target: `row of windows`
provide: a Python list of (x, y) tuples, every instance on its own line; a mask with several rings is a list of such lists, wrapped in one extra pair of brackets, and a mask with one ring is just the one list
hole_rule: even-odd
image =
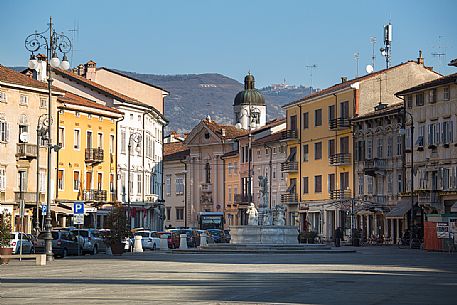
[[(81, 147), (81, 129), (74, 129), (73, 136), (73, 149), (79, 150)], [(64, 148), (66, 140), (65, 135), (65, 127), (59, 127), (58, 141), (62, 148)], [(86, 148), (93, 148), (93, 131), (86, 131)], [(101, 132), (97, 132), (97, 148), (103, 148), (104, 138), (104, 134)], [(111, 134), (110, 137), (109, 147), (110, 153), (114, 153), (115, 141), (115, 136)]]
[[(349, 119), (349, 101), (344, 101), (339, 104), (339, 118)], [(322, 126), (322, 109), (320, 108), (314, 110), (314, 127)], [(337, 115), (336, 110), (336, 105), (329, 105), (328, 108), (328, 120), (329, 122), (335, 119)], [(309, 112), (305, 112), (302, 116), (303, 117), (302, 122), (302, 128), (305, 129), (309, 128)], [(296, 115), (292, 115), (294, 116), (290, 116), (290, 123), (289, 130), (297, 130), (297, 119)]]
[[(184, 195), (185, 189), (185, 179), (184, 175), (176, 175), (175, 180), (175, 195)], [(165, 191), (167, 196), (171, 196), (172, 190), (172, 180), (170, 175), (167, 175), (165, 181)]]
[[(27, 192), (28, 190), (28, 174), (29, 174), (27, 169), (19, 169), (18, 171), (17, 182), (17, 186), (18, 188), (22, 188), (22, 191)], [(6, 167), (1, 165), (0, 170), (0, 191), (4, 191), (6, 190), (7, 182)], [(39, 178), (40, 187), (39, 191), (44, 193), (46, 189), (46, 171), (40, 169)]]
[[(358, 178), (358, 194), (361, 195), (368, 194), (373, 195), (371, 194), (381, 195), (385, 194), (384, 179), (387, 181), (387, 194), (399, 193), (403, 192), (403, 181), (401, 173), (397, 174), (396, 178), (397, 188), (395, 193), (394, 186), (394, 175), (391, 173), (387, 173), (386, 178), (382, 177), (376, 179), (376, 191), (374, 188), (374, 183), (375, 179), (371, 176), (359, 175)], [(366, 183), (366, 192), (365, 189), (365, 181)]]
[[(431, 123), (427, 125), (418, 126), (417, 136), (414, 145), (421, 147), (425, 146), (425, 141), (427, 140), (428, 145), (449, 144), (454, 142), (454, 122), (450, 120), (447, 121)], [(410, 148), (411, 144), (411, 129), (409, 128), (406, 135), (406, 146)]]
[[(339, 153), (349, 153), (349, 137), (340, 137)], [(322, 160), (322, 142), (315, 142), (314, 145), (314, 160)], [(327, 141), (328, 145), (328, 157), (336, 154), (337, 152), (336, 147), (336, 143), (335, 139), (331, 139)], [(302, 149), (303, 159), (302, 157), (302, 162), (306, 162), (309, 161), (309, 144), (303, 144)], [(288, 162), (292, 161), (296, 161), (296, 150), (295, 146), (290, 148), (290, 153), (286, 161)]]
[[(399, 157), (402, 153), (402, 147), (403, 139), (401, 135), (399, 135), (395, 137), (396, 139), (396, 146), (394, 146), (394, 137), (387, 137), (387, 150), (384, 150), (385, 146), (385, 138), (358, 140), (355, 147), (355, 161), (363, 161), (366, 159), (370, 160), (376, 158), (393, 157), (395, 153)], [(374, 144), (376, 149), (376, 154), (374, 154)]]
[[(184, 208), (182, 207), (176, 207), (175, 210), (175, 220), (184, 220)], [(171, 213), (172, 209), (171, 207), (167, 207), (166, 210), (166, 219), (170, 221), (171, 219), (172, 221)]]
[[(406, 100), (408, 109), (413, 107), (413, 99), (415, 102), (415, 106), (421, 106), (425, 105), (425, 99), (427, 98), (429, 104), (435, 103), (439, 100), (445, 101), (449, 101), (450, 99), (450, 86), (446, 86), (439, 89), (435, 88), (429, 90), (425, 92), (421, 92), (416, 94), (407, 95)], [(438, 97), (439, 94), (439, 99)]]
[[(83, 182), (83, 178), (80, 171), (74, 169), (73, 173), (72, 190), (76, 192), (84, 190), (91, 190), (94, 182), (96, 183), (95, 189), (99, 190), (103, 190), (103, 173), (96, 173), (96, 181), (93, 181), (92, 172), (86, 172), (85, 174), (84, 185)], [(65, 172), (63, 169), (59, 169), (57, 175), (57, 183), (59, 191), (65, 191)], [(115, 182), (114, 178), (114, 174), (109, 174), (109, 191), (114, 193)]]
[[(19, 103), (20, 106), (28, 106), (29, 104), (29, 97), (30, 96), (21, 94), (20, 96)], [(6, 92), (0, 91), (0, 103), (8, 103), (8, 97)], [(41, 97), (39, 107), (43, 109), (47, 108), (48, 103), (48, 99), (43, 97)]]
[[(345, 190), (349, 188), (349, 172), (343, 172), (339, 174), (339, 190)], [(327, 179), (327, 188), (328, 192), (332, 191), (337, 190), (336, 183), (336, 174), (328, 174)], [(322, 193), (323, 186), (322, 175), (314, 175), (314, 193)], [(302, 177), (302, 188), (303, 194), (309, 194), (310, 190), (309, 189), (309, 177), (305, 176), (307, 177)], [(297, 193), (296, 192), (296, 179), (292, 177), (288, 191), (293, 194)]]

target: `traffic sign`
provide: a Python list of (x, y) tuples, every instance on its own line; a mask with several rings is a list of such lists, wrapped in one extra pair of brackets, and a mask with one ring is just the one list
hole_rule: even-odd
[(84, 214), (75, 214), (73, 217), (73, 223), (76, 224), (84, 224)]
[(84, 202), (74, 202), (73, 213), (73, 214), (77, 215), (75, 214), (84, 214), (85, 210), (84, 212)]
[(44, 217), (47, 213), (47, 205), (41, 205), (42, 214)]

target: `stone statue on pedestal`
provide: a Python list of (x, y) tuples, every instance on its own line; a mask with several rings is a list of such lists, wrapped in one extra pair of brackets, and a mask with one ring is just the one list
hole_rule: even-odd
[(286, 222), (285, 216), (286, 208), (282, 205), (277, 205), (274, 207), (273, 214), (273, 225), (278, 226), (284, 226)]
[(248, 213), (248, 225), (258, 225), (258, 212), (254, 204), (255, 203), (251, 203), (246, 212), (247, 215)]

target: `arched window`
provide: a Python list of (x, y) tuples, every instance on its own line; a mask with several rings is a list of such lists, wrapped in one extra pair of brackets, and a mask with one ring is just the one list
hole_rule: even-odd
[(211, 170), (209, 162), (207, 162), (205, 166), (205, 171), (206, 183), (211, 183)]

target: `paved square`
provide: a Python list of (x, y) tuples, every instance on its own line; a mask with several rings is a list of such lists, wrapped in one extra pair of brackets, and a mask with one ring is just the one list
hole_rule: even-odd
[(20, 262), (15, 261), (6, 266), (0, 266), (0, 304), (198, 304), (382, 304), (457, 304), (457, 254), (429, 253), (417, 250), (401, 249), (393, 247), (367, 247), (357, 249), (358, 253), (332, 254), (167, 254), (155, 252), (147, 252), (140, 254), (128, 254), (121, 257), (112, 257), (101, 254), (96, 256), (74, 257), (57, 260), (45, 267), (35, 266), (33, 261)]

